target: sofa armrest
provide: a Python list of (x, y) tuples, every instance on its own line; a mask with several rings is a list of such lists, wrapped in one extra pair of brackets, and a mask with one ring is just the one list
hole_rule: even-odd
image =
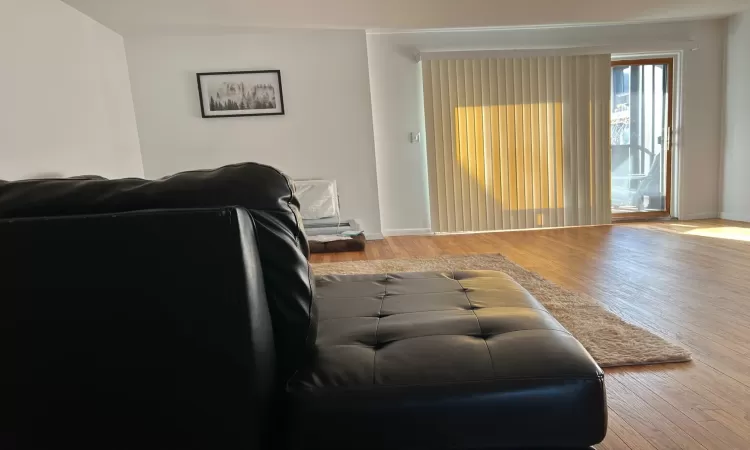
[(167, 209), (240, 207), (249, 211), (253, 219), (268, 301), (273, 322), (279, 378), (288, 378), (308, 361), (316, 340), (317, 328), (317, 313), (315, 308), (312, 275), (307, 259), (309, 248), (298, 212), (299, 204), (291, 179), (276, 169), (258, 163), (238, 163), (211, 170), (199, 170), (184, 172), (157, 180), (132, 178), (115, 180), (87, 177), (76, 179), (44, 179), (9, 182), (0, 181), (0, 219), (33, 218), (99, 214), (118, 214), (122, 212)]
[(16, 355), (11, 383), (0, 385), (23, 401), (8, 406), (13, 417), (11, 430), (0, 430), (0, 440), (9, 440), (12, 448), (62, 448), (67, 442), (78, 448), (262, 448), (268, 430), (275, 376), (273, 334), (256, 243), (253, 219), (240, 207), (185, 210), (158, 210), (85, 216), (0, 220), (0, 267), (2, 271), (0, 320), (1, 340), (12, 343)]

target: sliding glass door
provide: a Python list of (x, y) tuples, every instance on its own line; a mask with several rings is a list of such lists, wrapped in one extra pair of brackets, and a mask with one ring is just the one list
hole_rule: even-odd
[(612, 61), (611, 122), (612, 168), (612, 212), (615, 219), (669, 216), (671, 191), (671, 147), (673, 72), (673, 59), (626, 60)]

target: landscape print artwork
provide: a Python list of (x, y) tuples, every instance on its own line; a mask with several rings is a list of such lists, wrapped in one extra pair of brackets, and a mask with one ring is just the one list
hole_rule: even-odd
[(276, 70), (225, 72), (201, 73), (197, 75), (202, 117), (207, 118), (244, 116), (277, 115), (284, 114), (283, 98), (280, 71)]

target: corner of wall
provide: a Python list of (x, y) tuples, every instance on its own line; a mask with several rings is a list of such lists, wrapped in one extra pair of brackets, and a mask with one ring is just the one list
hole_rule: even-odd
[(727, 62), (728, 48), (729, 18), (721, 18), (722, 38), (722, 55), (721, 80), (721, 90), (722, 108), (720, 108), (720, 128), (719, 167), (717, 194), (718, 198), (717, 203), (719, 211), (723, 211), (725, 203), (724, 195), (725, 191), (724, 179), (725, 171), (725, 161), (727, 125), (726, 123), (727, 111), (727, 85), (728, 81), (727, 76), (728, 60)]
[(722, 212), (718, 215), (721, 219), (728, 220), (744, 222), (750, 222), (750, 214), (741, 214), (730, 212)]
[(715, 219), (720, 217), (720, 213), (716, 212), (703, 212), (701, 213), (693, 213), (683, 214), (678, 217), (679, 220), (692, 220), (711, 219)]
[(371, 34), (366, 32), (365, 35), (365, 43), (368, 74), (368, 89), (370, 97), (370, 107), (373, 135), (373, 152), (375, 160), (377, 195), (378, 193), (378, 206), (381, 231), (386, 222), (385, 218), (384, 197), (381, 187), (383, 184), (383, 164), (382, 157), (378, 153), (380, 147), (378, 139), (379, 138), (378, 131), (380, 127), (375, 91), (373, 87), (373, 82), (376, 78), (374, 72), (373, 53), (374, 39)]
[(140, 168), (140, 177), (145, 178), (146, 174), (141, 139), (138, 126), (137, 117), (135, 109), (135, 102), (133, 92), (131, 77), (130, 65), (128, 57), (127, 47), (125, 41), (125, 36), (121, 35), (122, 43), (122, 48), (127, 71), (125, 76), (129, 87), (129, 102), (132, 113), (134, 132), (136, 137), (137, 147), (137, 161)]

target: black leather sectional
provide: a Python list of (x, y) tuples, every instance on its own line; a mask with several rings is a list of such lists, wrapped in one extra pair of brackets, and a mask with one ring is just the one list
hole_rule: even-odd
[(3, 281), (0, 285), (0, 340), (11, 343), (10, 375), (2, 384), (4, 398), (0, 427), (0, 448), (35, 449), (69, 448), (126, 449), (423, 449), (586, 448), (603, 440), (607, 428), (606, 399), (602, 372), (581, 345), (527, 292), (505, 274), (487, 271), (313, 277), (307, 259), (307, 244), (296, 214), (297, 206), (290, 180), (273, 168), (256, 164), (239, 164), (211, 171), (186, 172), (161, 180), (62, 179), (0, 182), (0, 241)]

